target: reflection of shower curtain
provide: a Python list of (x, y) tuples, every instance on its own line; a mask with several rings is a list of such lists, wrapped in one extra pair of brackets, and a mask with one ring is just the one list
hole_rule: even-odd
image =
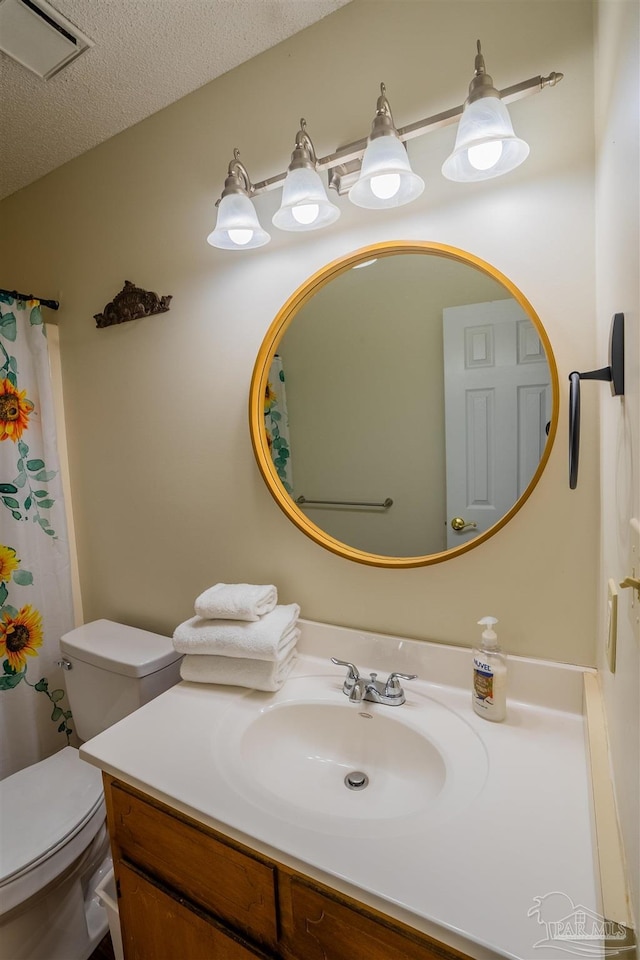
[(46, 334), (38, 301), (23, 302), (0, 292), (0, 740), (0, 779), (59, 750), (69, 742), (71, 714), (65, 698), (60, 669), (55, 663), (59, 656), (58, 638), (74, 626), (66, 520), (59, 466)]
[(288, 492), (292, 494), (293, 486), (289, 436), (289, 426), (286, 402), (285, 381), (281, 358), (276, 354), (271, 365), (265, 395), (264, 411), (267, 440), (273, 461), (280, 479)]

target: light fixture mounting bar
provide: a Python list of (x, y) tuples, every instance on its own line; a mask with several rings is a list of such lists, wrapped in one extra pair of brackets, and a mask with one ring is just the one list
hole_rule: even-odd
[[(338, 149), (333, 153), (318, 159), (317, 170), (329, 170), (329, 185), (337, 191), (339, 195), (346, 193), (358, 175), (362, 158), (369, 138), (363, 138)], [(431, 131), (454, 123), (463, 115), (464, 103), (456, 107), (397, 129), (400, 140), (405, 142)], [(500, 98), (505, 103), (510, 103), (541, 92), (546, 87), (555, 86), (563, 77), (563, 73), (553, 72), (546, 77), (537, 76), (508, 87), (500, 91)], [(282, 186), (288, 171), (283, 172), (253, 184), (251, 191), (252, 196), (264, 193)]]
[[(427, 132), (449, 125), (457, 121), (461, 116), (464, 108), (464, 104), (449, 110), (398, 129), (399, 138), (404, 142), (422, 135)], [(564, 74), (555, 72), (546, 77), (538, 76), (506, 88), (500, 92), (500, 99), (505, 103), (511, 103), (540, 92), (547, 86), (555, 86), (562, 78)]]

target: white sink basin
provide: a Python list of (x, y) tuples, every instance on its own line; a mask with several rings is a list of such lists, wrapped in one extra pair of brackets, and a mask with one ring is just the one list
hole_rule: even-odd
[(342, 681), (333, 676), (291, 678), (279, 694), (250, 693), (236, 701), (227, 712), (214, 735), (213, 745), (217, 768), (231, 786), (258, 807), (282, 818), (319, 831), (354, 834), (358, 836), (405, 833), (414, 828), (416, 819), (435, 823), (455, 815), (474, 800), (486, 780), (488, 765), (483, 744), (464, 719), (435, 700), (407, 688), (407, 703), (394, 708), (367, 702), (352, 704), (342, 692)]
[[(241, 744), (242, 758), (256, 780), (283, 800), (316, 812), (325, 812), (329, 801), (332, 814), (348, 817), (395, 817), (414, 812), (438, 795), (445, 783), (446, 767), (442, 756), (429, 740), (399, 721), (381, 713), (375, 715), (367, 710), (367, 705), (356, 710), (344, 697), (344, 703), (314, 703), (284, 702), (265, 709), (246, 728)], [(368, 779), (360, 789), (346, 787), (345, 777), (354, 774), (350, 782), (355, 785), (362, 779), (356, 773), (363, 773)]]

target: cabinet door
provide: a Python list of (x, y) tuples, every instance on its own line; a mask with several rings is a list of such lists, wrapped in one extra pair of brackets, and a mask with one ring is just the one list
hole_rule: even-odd
[(120, 862), (118, 871), (120, 886), (119, 907), (125, 960), (257, 960), (267, 960), (267, 955), (251, 947), (212, 919), (171, 895), (136, 870)]
[(110, 793), (111, 818), (110, 828), (118, 850), (117, 858), (124, 858), (161, 883), (181, 892), (192, 903), (268, 948), (275, 948), (278, 936), (276, 914), (276, 872), (274, 866), (235, 848), (217, 838), (209, 831), (176, 816), (165, 808), (149, 803), (128, 790), (114, 784)]
[(405, 931), (393, 921), (377, 920), (321, 892), (292, 877), (290, 886), (292, 929), (287, 931), (287, 955), (304, 960), (472, 960), (455, 950), (416, 932)]

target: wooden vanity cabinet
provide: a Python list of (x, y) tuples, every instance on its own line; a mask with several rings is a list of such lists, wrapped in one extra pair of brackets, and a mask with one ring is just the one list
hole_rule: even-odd
[(154, 883), (140, 871), (121, 861), (119, 865), (118, 884), (120, 920), (126, 944), (125, 952), (128, 960), (180, 960), (184, 958), (223, 958), (227, 960), (254, 960), (268, 956), (250, 947), (246, 942), (233, 936), (229, 930), (175, 894)]
[(472, 958), (261, 855), (115, 779), (103, 775), (118, 897), (125, 960), (337, 960), (468, 960)]

